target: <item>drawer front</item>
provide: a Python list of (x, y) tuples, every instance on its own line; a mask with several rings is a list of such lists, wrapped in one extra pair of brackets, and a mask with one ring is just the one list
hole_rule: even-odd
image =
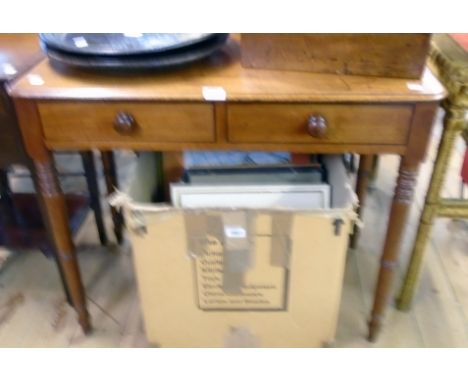
[(40, 102), (38, 107), (46, 140), (53, 142), (72, 142), (77, 139), (87, 142), (156, 142), (160, 143), (175, 142), (213, 142), (215, 136), (213, 106), (209, 104), (181, 103), (174, 104), (148, 103), (132, 103), (118, 102), (114, 103), (96, 102), (83, 103), (63, 102)]
[(230, 104), (227, 115), (229, 140), (233, 142), (268, 143), (291, 143), (316, 144), (325, 143), (348, 144), (380, 144), (401, 145), (406, 143), (411, 121), (413, 109), (411, 105), (379, 105), (309, 104), (239, 104)]

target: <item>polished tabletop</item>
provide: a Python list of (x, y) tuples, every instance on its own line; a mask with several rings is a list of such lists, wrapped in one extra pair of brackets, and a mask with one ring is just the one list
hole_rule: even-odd
[(0, 82), (9, 81), (13, 79), (37, 63), (45, 57), (39, 45), (39, 40), (37, 34), (4, 34), (0, 33)]
[(420, 80), (326, 74), (303, 72), (251, 69), (242, 67), (240, 61), (240, 37), (232, 34), (227, 43), (222, 49), (205, 60), (187, 67), (164, 71), (123, 73), (83, 71), (53, 64), (46, 58), (33, 68), (10, 87), (10, 95), (18, 98), (63, 100), (67, 99), (86, 100), (141, 100), (164, 101), (200, 101), (207, 100), (203, 90), (207, 87), (222, 88), (226, 101), (305, 102), (411, 102), (437, 101), (445, 97), (445, 90), (432, 73), (427, 68)]

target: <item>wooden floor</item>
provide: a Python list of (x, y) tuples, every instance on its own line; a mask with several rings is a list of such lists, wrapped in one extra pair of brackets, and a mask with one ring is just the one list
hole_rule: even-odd
[[(366, 323), (370, 309), (391, 197), (396, 177), (398, 157), (382, 155), (376, 183), (369, 196), (364, 215), (365, 224), (358, 249), (349, 251), (348, 255), (336, 342), (337, 347), (468, 347), (468, 221), (436, 220), (427, 252), (421, 282), (411, 311), (407, 313), (398, 312), (392, 305), (387, 314), (383, 331), (375, 345), (365, 341)], [(99, 247), (92, 214), (77, 236), (79, 259), (87, 292), (89, 308), (95, 330), (91, 336), (84, 336), (76, 322), (73, 310), (66, 304), (54, 262), (37, 252), (12, 254), (0, 248), (0, 261), (7, 259), (0, 268), (0, 347), (148, 347), (144, 334), (132, 264), (131, 249), (128, 243), (120, 247), (112, 245), (107, 248)], [(395, 284), (395, 291), (401, 283), (417, 224), (440, 132), (440, 121), (435, 131), (430, 154), (421, 171), (416, 200), (411, 211), (411, 218), (406, 228), (404, 246)], [(460, 141), (454, 154), (445, 196), (459, 196), (459, 171), (463, 145)], [(120, 153), (118, 159), (120, 173), (124, 183), (133, 163), (131, 154)], [(81, 180), (70, 180), (64, 187), (74, 188)], [(61, 160), (59, 166), (69, 166), (70, 161)], [(109, 224), (108, 233), (113, 233)]]

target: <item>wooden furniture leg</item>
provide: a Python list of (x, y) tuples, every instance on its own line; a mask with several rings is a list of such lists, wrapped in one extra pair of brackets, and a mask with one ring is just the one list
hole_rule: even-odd
[[(17, 224), (19, 219), (16, 213), (11, 196), (11, 192), (8, 179), (8, 171), (5, 169), (0, 169), (0, 192), (1, 198), (0, 202), (4, 205), (3, 211), (5, 212), (7, 221), (9, 220), (13, 221)], [(58, 269), (61, 282), (63, 286), (66, 299), (69, 304), (72, 305), (72, 302), (69, 290), (64, 277), (63, 271), (59, 262), (56, 255), (54, 254), (56, 261)], [(37, 190), (37, 183), (35, 178), (33, 177)], [(51, 235), (49, 233), (49, 240)]]
[(8, 170), (6, 169), (0, 168), (0, 207), (2, 207), (2, 211), (5, 216), (0, 216), (0, 218), (6, 222), (17, 221), (17, 216), (11, 195), (10, 183), (8, 180)]
[(409, 310), (419, 275), (424, 254), (429, 235), (431, 230), (434, 218), (438, 215), (438, 208), (441, 201), (441, 192), (445, 177), (444, 177), (450, 158), (456, 137), (466, 125), (465, 113), (465, 109), (447, 106), (444, 121), (444, 128), (439, 147), (424, 206), (421, 216), (417, 234), (403, 284), (397, 299), (397, 307), (401, 310)]
[(103, 213), (100, 199), (100, 195), (94, 158), (94, 155), (92, 151), (80, 151), (84, 170), (89, 192), (91, 208), (93, 209), (97, 228), (100, 241), (102, 245), (107, 245), (108, 241), (104, 222), (103, 217)]
[[(8, 169), (0, 169), (0, 204), (2, 208), (1, 212), (3, 215), (4, 221), (6, 225), (13, 224), (22, 227), (27, 227), (27, 223), (25, 222), (24, 218), (18, 211), (14, 203), (12, 189), (11, 191), (8, 175)], [(21, 233), (23, 241), (27, 242), (29, 238), (26, 233)]]
[[(54, 254), (55, 260), (59, 274), (60, 279), (64, 292), (66, 300), (69, 305), (73, 307), (73, 302), (64, 272), (64, 271), (59, 260), (58, 256), (55, 252)], [(51, 234), (47, 235), (50, 239), (51, 235)]]
[(369, 182), (368, 188), (371, 189), (375, 188), (375, 185), (378, 174), (378, 170), (380, 158), (379, 155), (373, 155), (373, 161), (372, 166), (369, 175), (368, 183)]
[(43, 206), (44, 213), (44, 219), (46, 219), (50, 228), (55, 251), (63, 276), (65, 282), (66, 288), (70, 294), (73, 306), (78, 315), (78, 320), (84, 332), (88, 333), (91, 329), (88, 312), (86, 306), (86, 299), (74, 247), (68, 222), (67, 210), (64, 196), (60, 188), (52, 157), (49, 152), (48, 158), (43, 156), (41, 159), (33, 159), (34, 174), (36, 178), (38, 197)]
[[(59, 274), (60, 279), (64, 292), (66, 300), (69, 305), (73, 306), (73, 302), (69, 287), (64, 271), (62, 264), (59, 258), (58, 254), (54, 249), (53, 254), (57, 267)], [(39, 201), (39, 205), (41, 212), (41, 216), (46, 216), (46, 208), (44, 204), (40, 199), (38, 190), (39, 190), (38, 178), (35, 176), (33, 167), (31, 164), (30, 169), (31, 174)], [(48, 219), (43, 222), (47, 230), (48, 238), (50, 243), (54, 243), (52, 228)], [(55, 249), (55, 245), (52, 247)]]
[(181, 179), (184, 170), (183, 155), (183, 151), (172, 151), (168, 152), (156, 152), (155, 154), (157, 163), (156, 168), (157, 186), (153, 196), (153, 200), (159, 203), (170, 202), (170, 183), (179, 181)]
[(9, 216), (9, 217), (13, 215), (12, 210), (13, 210), (13, 206), (11, 196), (11, 192), (8, 179), (8, 173), (7, 169), (0, 168), (0, 201), (5, 207), (6, 212)]
[[(108, 196), (109, 195), (114, 192), (115, 188), (118, 188), (118, 180), (116, 168), (114, 155), (113, 151), (101, 151), (101, 157)], [(123, 231), (124, 220), (122, 212), (115, 207), (111, 207), (111, 214), (113, 222), (114, 228), (114, 233), (119, 244), (122, 244), (123, 240), (123, 236), (122, 229)]]
[(401, 239), (407, 217), (413, 197), (418, 172), (419, 162), (403, 157), (400, 165), (398, 178), (390, 214), (387, 234), (385, 242), (375, 294), (374, 303), (369, 324), (369, 333), (368, 337), (369, 341), (375, 341), (378, 335), (383, 317), (384, 311), (388, 303), (390, 290), (399, 252)]
[[(362, 217), (362, 213), (366, 198), (368, 189), (369, 177), (373, 166), (374, 160), (375, 155), (361, 155), (360, 158), (358, 173), (357, 174), (356, 191), (359, 201), (359, 206), (357, 212), (360, 218)], [(355, 249), (359, 238), (359, 228), (355, 225), (353, 234), (351, 235), (350, 242), (350, 248)]]
[(3, 198), (8, 198), (10, 194), (10, 189), (8, 179), (8, 172), (7, 170), (2, 168), (1, 170), (0, 168), (0, 197)]
[(65, 283), (70, 294), (73, 306), (78, 315), (78, 320), (84, 332), (88, 333), (92, 330), (89, 315), (86, 305), (86, 300), (78, 263), (69, 226), (65, 199), (60, 187), (55, 169), (52, 155), (49, 150), (45, 147), (42, 135), (42, 127), (36, 106), (34, 102), (20, 99), (15, 101), (15, 106), (24, 143), (28, 154), (32, 161), (33, 172), (36, 184), (36, 191), (44, 212), (43, 217), (51, 233), (51, 237), (63, 274)]
[(183, 174), (184, 169), (183, 156), (183, 152), (179, 151), (175, 151), (173, 152), (163, 152), (162, 155), (161, 181), (163, 186), (162, 192), (163, 192), (163, 201), (168, 202), (170, 201), (170, 183), (179, 181)]

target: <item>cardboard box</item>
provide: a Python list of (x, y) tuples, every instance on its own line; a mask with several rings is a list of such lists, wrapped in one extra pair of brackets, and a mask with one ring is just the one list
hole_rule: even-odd
[(391, 77), (416, 79), (421, 77), (429, 50), (430, 39), (431, 35), (426, 33), (398, 34), (369, 33), (365, 34), (340, 33), (334, 34), (290, 34), (279, 33), (275, 34), (241, 34), (241, 62), (244, 67), (251, 68), (301, 71), (371, 76)]
[(156, 159), (151, 153), (141, 155), (128, 196), (120, 197), (120, 202), (113, 203), (123, 205), (133, 248), (135, 266), (147, 337), (152, 344), (163, 347), (319, 347), (333, 342), (336, 328), (348, 240), (356, 215), (354, 211), (355, 196), (346, 182), (346, 173), (340, 157), (335, 156), (327, 158), (329, 177), (332, 188), (332, 208), (311, 210), (253, 209), (182, 209), (150, 203), (155, 184)]

